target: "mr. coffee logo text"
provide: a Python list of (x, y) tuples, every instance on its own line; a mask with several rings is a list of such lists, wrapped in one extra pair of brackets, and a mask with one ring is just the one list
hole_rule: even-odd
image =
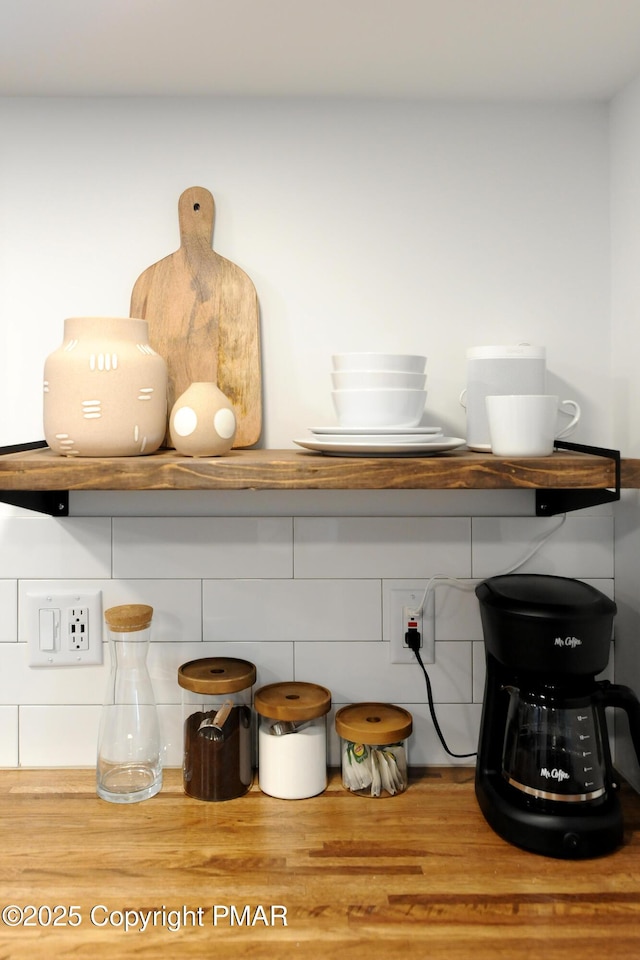
[(566, 771), (556, 768), (550, 770), (544, 766), (540, 771), (540, 776), (546, 779), (550, 779), (559, 782), (569, 779), (570, 775)]
[(568, 647), (574, 649), (582, 645), (582, 640), (574, 636), (570, 636), (565, 638), (560, 637), (556, 637), (554, 642), (554, 646), (559, 647)]

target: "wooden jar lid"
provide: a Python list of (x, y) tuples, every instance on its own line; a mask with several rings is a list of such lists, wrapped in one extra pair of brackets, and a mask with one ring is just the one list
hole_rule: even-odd
[(142, 604), (129, 604), (111, 607), (104, 612), (105, 621), (112, 631), (119, 633), (133, 632), (143, 630), (150, 626), (153, 614), (153, 607)]
[(331, 707), (331, 692), (323, 686), (305, 682), (292, 681), (271, 684), (261, 688), (254, 694), (254, 706), (257, 713), (274, 720), (305, 721), (320, 717), (328, 713)]
[(405, 739), (412, 733), (412, 715), (402, 707), (390, 704), (368, 702), (344, 706), (335, 715), (335, 727), (339, 736), (352, 742), (370, 745), (388, 745)]
[(236, 692), (252, 686), (256, 678), (256, 666), (249, 662), (238, 658), (213, 657), (194, 660), (183, 664), (178, 671), (178, 682), (181, 687), (199, 694), (211, 695)]

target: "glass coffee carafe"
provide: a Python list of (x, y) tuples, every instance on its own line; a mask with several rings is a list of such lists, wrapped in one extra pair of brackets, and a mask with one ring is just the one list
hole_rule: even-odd
[(539, 689), (525, 692), (512, 685), (505, 685), (504, 690), (511, 696), (507, 716), (502, 759), (502, 774), (511, 786), (538, 800), (569, 803), (592, 801), (604, 796), (612, 781), (612, 767), (605, 714), (605, 707), (618, 707), (626, 711), (636, 724), (639, 715), (637, 699), (629, 688), (603, 681), (584, 686), (582, 693), (542, 684)]
[(541, 800), (576, 802), (596, 799), (605, 793), (607, 769), (610, 763), (606, 729), (602, 729), (602, 719), (593, 696), (563, 697), (551, 688), (529, 693), (512, 686), (505, 688), (510, 695), (504, 743), (502, 769), (504, 777), (510, 785), (528, 795)]

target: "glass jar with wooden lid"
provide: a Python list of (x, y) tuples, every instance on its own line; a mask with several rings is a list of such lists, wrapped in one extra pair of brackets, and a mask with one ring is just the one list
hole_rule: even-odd
[(372, 702), (365, 702), (345, 706), (336, 712), (335, 727), (341, 741), (341, 765), (343, 787), (360, 796), (375, 797), (388, 797), (404, 791), (408, 785), (407, 742), (413, 727), (412, 715), (404, 708), (391, 704)]
[(241, 796), (249, 790), (253, 777), (252, 748), (252, 690), (256, 676), (256, 667), (248, 661), (229, 657), (213, 657), (186, 662), (178, 669), (178, 682), (182, 690), (184, 734), (183, 784), (186, 795), (204, 801), (224, 801)]
[(327, 743), (326, 716), (331, 707), (331, 692), (319, 684), (297, 681), (270, 684), (256, 691), (254, 702), (255, 711), (260, 717), (258, 740), (258, 768), (259, 786), (264, 793), (283, 799), (302, 799), (322, 793), (327, 785)]

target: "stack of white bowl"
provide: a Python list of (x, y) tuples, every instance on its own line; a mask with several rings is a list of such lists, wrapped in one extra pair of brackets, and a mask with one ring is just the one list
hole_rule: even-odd
[(420, 422), (424, 411), (427, 393), (425, 368), (427, 357), (416, 355), (359, 352), (335, 354), (332, 358), (332, 398), (340, 426), (346, 428), (378, 429), (382, 428), (395, 429), (416, 427)]

